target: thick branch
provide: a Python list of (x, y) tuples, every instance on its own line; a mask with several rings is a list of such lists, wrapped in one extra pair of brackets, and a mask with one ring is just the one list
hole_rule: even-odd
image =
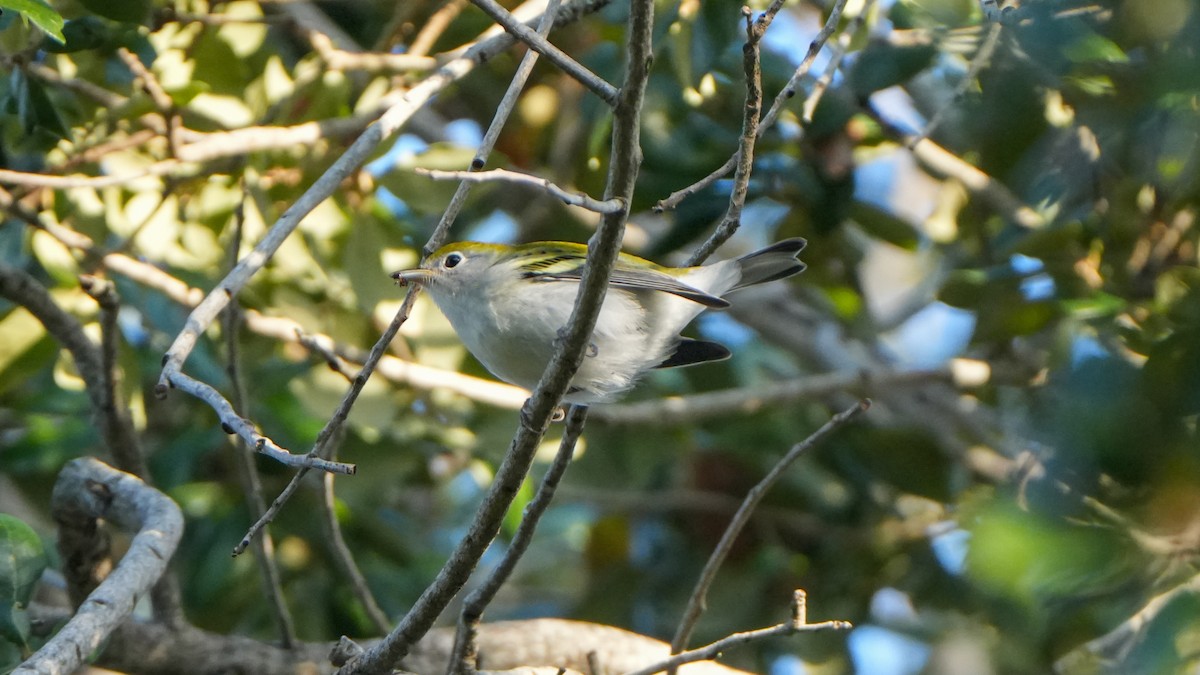
[(120, 563), (86, 599), (69, 622), (45, 645), (14, 672), (20, 675), (38, 675), (51, 672), (72, 672), (83, 663), (132, 612), (137, 602), (164, 573), (182, 534), (184, 521), (178, 507), (167, 497), (131, 475), (120, 472), (94, 459), (82, 458), (68, 463), (60, 474), (55, 486), (52, 501), (55, 520), (77, 523), (102, 519), (136, 534)]

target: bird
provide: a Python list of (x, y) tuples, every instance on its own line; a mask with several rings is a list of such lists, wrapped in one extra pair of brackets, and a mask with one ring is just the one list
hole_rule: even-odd
[[(587, 245), (572, 242), (548, 241), (511, 245), (466, 241), (447, 244), (427, 256), (417, 268), (394, 272), (391, 276), (399, 285), (416, 284), (426, 290), (466, 347), (486, 369), (501, 380), (532, 391), (552, 357), (572, 311), (586, 261)], [(807, 267), (797, 258), (807, 243), (803, 238), (789, 238), (740, 257), (698, 267), (665, 267), (627, 253), (619, 253), (585, 356), (563, 399), (564, 403), (586, 405), (615, 401), (650, 370), (696, 365), (730, 358), (731, 352), (718, 342), (683, 337), (680, 333), (701, 311), (729, 307), (724, 295), (732, 291), (797, 275)]]

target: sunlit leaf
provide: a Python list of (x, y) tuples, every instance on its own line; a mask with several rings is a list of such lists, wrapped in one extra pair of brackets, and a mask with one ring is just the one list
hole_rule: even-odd
[(42, 543), (36, 532), (21, 520), (6, 514), (0, 514), (0, 636), (19, 645), (25, 645), (29, 638), (29, 619), (25, 611), (35, 586), (47, 564), (46, 558)]
[(0, 10), (9, 10), (22, 14), (51, 37), (60, 43), (65, 43), (66, 39), (63, 33), (64, 21), (61, 15), (52, 7), (42, 0), (0, 0)]

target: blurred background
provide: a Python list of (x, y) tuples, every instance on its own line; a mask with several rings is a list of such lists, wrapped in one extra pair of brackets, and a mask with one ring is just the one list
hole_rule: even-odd
[[(800, 460), (767, 497), (718, 578), (693, 644), (786, 620), (791, 589), (808, 589), (810, 620), (849, 619), (855, 630), (763, 642), (726, 654), (727, 663), (759, 673), (1195, 673), (1200, 663), (1200, 443), (1200, 288), (1195, 221), (1200, 194), (1200, 7), (1190, 0), (1032, 0), (1007, 4), (969, 0), (850, 0), (811, 69), (758, 142), (741, 231), (716, 254), (727, 258), (787, 237), (807, 237), (804, 275), (734, 296), (731, 310), (704, 314), (691, 331), (731, 346), (733, 359), (650, 376), (620, 404), (595, 407), (564, 485), (515, 576), (486, 614), (488, 619), (552, 616), (602, 622), (669, 640), (697, 575), (744, 493), (790, 448), (862, 395), (876, 402), (869, 413)], [(188, 529), (175, 562), (189, 619), (202, 628), (272, 640), (276, 633), (253, 555), (229, 556), (253, 519), (237, 477), (235, 448), (206, 405), (182, 393), (153, 397), (162, 357), (190, 308), (341, 153), (388, 97), (413, 86), (493, 23), (464, 1), (52, 0), (64, 42), (47, 37), (43, 9), (5, 11), (0, 19), (1, 262), (32, 274), (95, 337), (99, 310), (78, 284), (81, 272), (110, 278), (119, 290), (122, 385), (155, 482), (184, 508)], [(324, 358), (334, 352), (351, 374), (404, 298), (386, 274), (416, 264), (456, 185), (416, 175), (413, 168), (466, 169), (524, 50), (509, 49), (444, 89), (364, 167), (312, 213), (238, 298), (248, 317), (236, 340), (249, 418), (284, 448), (306, 452), (348, 385)], [(336, 479), (336, 517), (375, 598), (393, 620), (405, 612), (457, 543), (516, 427), (521, 391), (495, 386), (424, 297), (352, 412), (337, 452), (360, 473)], [(706, 238), (729, 204), (731, 176), (660, 212), (655, 204), (712, 172), (737, 150), (746, 93), (742, 5), (727, 0), (657, 2), (654, 67), (642, 119), (643, 160), (625, 250), (664, 263), (679, 262)], [(54, 558), (49, 489), (66, 460), (104, 451), (73, 362), (26, 309), (0, 299), (0, 509), (32, 526)], [(606, 178), (611, 114), (606, 105), (546, 61), (539, 62), (487, 165), (523, 171), (599, 198)], [(316, 489), (302, 489), (269, 529), (299, 638), (311, 641), (378, 634), (332, 558)], [(490, 183), (474, 188), (450, 238), (502, 242), (588, 239), (598, 219), (532, 188)], [(793, 75), (835, 3), (798, 1), (785, 4), (761, 44), (764, 111)], [(621, 78), (627, 5), (617, 1), (551, 33), (551, 42), (612, 83)], [(214, 327), (191, 355), (185, 371), (230, 395), (227, 335)], [(257, 460), (268, 501), (292, 476), (286, 466)], [(497, 560), (535, 483), (529, 483), (482, 568)], [(39, 184), (29, 174), (113, 177), (113, 181)], [(554, 426), (533, 472), (536, 481), (558, 443)], [(307, 348), (279, 317), (293, 321), (326, 350)], [(18, 646), (0, 638), (0, 667), (17, 663)], [(843, 384), (805, 391), (822, 376)], [(729, 394), (708, 408), (698, 394)], [(399, 361), (429, 368), (416, 378)]]

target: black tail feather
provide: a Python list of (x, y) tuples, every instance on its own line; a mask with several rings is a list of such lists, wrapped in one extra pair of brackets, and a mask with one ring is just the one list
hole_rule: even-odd
[(805, 264), (797, 259), (798, 254), (804, 249), (807, 243), (804, 238), (789, 238), (749, 254), (738, 259), (741, 269), (741, 279), (731, 290), (785, 278), (800, 273), (806, 268)]
[(672, 354), (655, 368), (661, 369), (688, 366), (706, 362), (724, 360), (731, 356), (730, 350), (717, 342), (697, 340), (689, 338), (680, 338), (680, 342), (676, 346)]

